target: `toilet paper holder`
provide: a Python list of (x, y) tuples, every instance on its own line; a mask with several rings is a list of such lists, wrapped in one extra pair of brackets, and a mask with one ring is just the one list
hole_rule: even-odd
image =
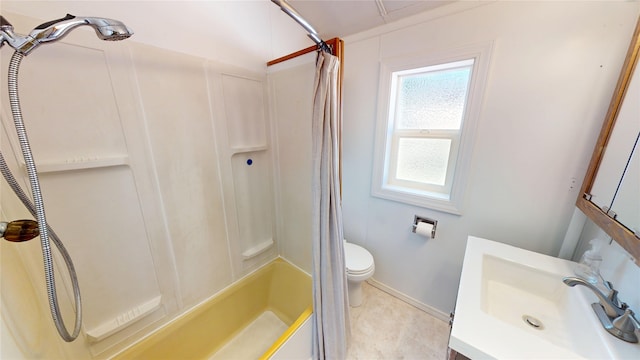
[(422, 222), (427, 223), (432, 225), (432, 227), (431, 238), (435, 238), (435, 234), (437, 225), (437, 220), (432, 219), (415, 215), (414, 217), (414, 221), (412, 227), (412, 232), (415, 233), (418, 225), (418, 223)]

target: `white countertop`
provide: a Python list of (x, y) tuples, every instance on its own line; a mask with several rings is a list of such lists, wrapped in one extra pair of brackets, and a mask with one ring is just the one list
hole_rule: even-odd
[[(603, 328), (589, 304), (597, 301), (596, 295), (583, 286), (568, 287), (562, 281), (563, 277), (574, 276), (573, 269), (575, 263), (488, 240), (470, 236), (467, 244), (449, 346), (460, 353), (474, 359), (640, 359), (640, 345), (625, 342), (614, 337)], [(525, 323), (521, 317), (526, 314), (542, 321), (543, 329), (537, 329)]]

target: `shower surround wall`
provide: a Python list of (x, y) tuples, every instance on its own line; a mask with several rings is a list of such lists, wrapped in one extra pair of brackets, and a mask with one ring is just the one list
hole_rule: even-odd
[(277, 173), (276, 179), (277, 231), (279, 238), (279, 250), (281, 255), (309, 273), (312, 267), (311, 214), (312, 201), (311, 176), (312, 144), (311, 129), (313, 91), (316, 53), (311, 53), (268, 67), (269, 106), (272, 123)]
[[(46, 305), (39, 245), (35, 242), (20, 244), (1, 243), (2, 267), (2, 326), (3, 356), (20, 350), (25, 357), (64, 358), (107, 357), (277, 256), (271, 135), (268, 119), (265, 75), (166, 50), (130, 42), (114, 44), (97, 41), (91, 32), (75, 32), (59, 43), (42, 47), (24, 60), (19, 80), (24, 115), (40, 174), (49, 222), (57, 230), (74, 260), (82, 291), (85, 333), (74, 343), (65, 344), (55, 336)], [(2, 150), (15, 174), (24, 179), (6, 95), (6, 77), (2, 75)], [(3, 181), (0, 187), (2, 219), (29, 218)], [(72, 321), (70, 289), (65, 272), (57, 265), (60, 303), (67, 323)], [(39, 21), (5, 13), (19, 30)], [(1, 52), (4, 73), (11, 51)]]

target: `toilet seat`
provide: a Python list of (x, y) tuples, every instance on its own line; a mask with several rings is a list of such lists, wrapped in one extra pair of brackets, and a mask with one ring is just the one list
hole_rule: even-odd
[(373, 256), (364, 248), (354, 244), (349, 243), (344, 240), (344, 249), (345, 267), (348, 286), (348, 293), (349, 305), (352, 307), (357, 307), (362, 304), (363, 298), (362, 283), (372, 277), (375, 270), (375, 266)]
[(365, 270), (358, 272), (351, 271), (347, 269), (347, 275), (350, 276), (354, 276), (367, 274), (372, 271), (372, 267)]
[(371, 271), (374, 266), (374, 260), (371, 254), (365, 249), (357, 245), (345, 242), (344, 244), (345, 258), (346, 268), (347, 274), (354, 275), (358, 275), (365, 274)]

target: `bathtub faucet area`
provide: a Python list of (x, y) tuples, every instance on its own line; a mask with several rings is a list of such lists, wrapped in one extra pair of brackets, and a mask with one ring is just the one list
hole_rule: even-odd
[(30, 220), (17, 220), (9, 222), (0, 221), (0, 238), (3, 238), (8, 241), (15, 242), (21, 242), (31, 240), (39, 235), (39, 231), (37, 222)]

